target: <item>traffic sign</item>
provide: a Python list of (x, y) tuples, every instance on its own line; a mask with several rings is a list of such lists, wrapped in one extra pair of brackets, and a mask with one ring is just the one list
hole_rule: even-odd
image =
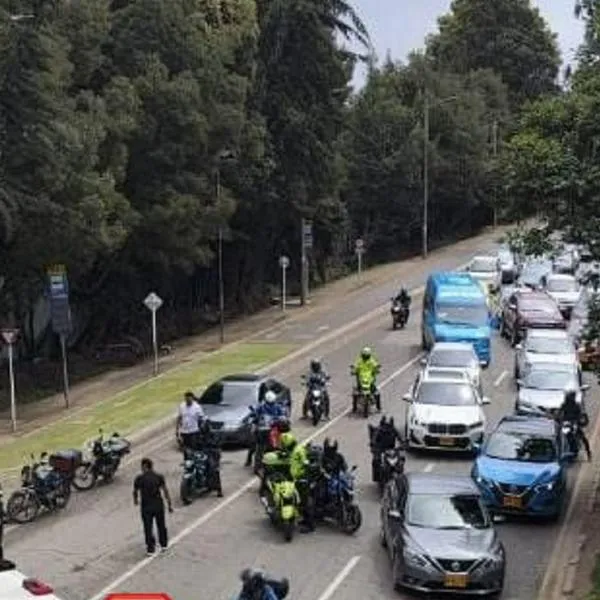
[(359, 238), (359, 239), (356, 240), (355, 245), (355, 250), (357, 253), (361, 253), (364, 252), (364, 240)]
[(47, 269), (49, 285), (49, 290), (52, 325), (54, 332), (62, 336), (68, 336), (72, 330), (72, 324), (69, 297), (69, 288), (67, 274), (65, 265), (53, 265)]
[(5, 343), (11, 345), (15, 343), (17, 339), (19, 331), (18, 329), (4, 329), (0, 332)]
[(288, 256), (283, 255), (279, 257), (279, 266), (284, 269), (288, 268), (290, 264), (290, 260)]
[(304, 220), (302, 224), (302, 228), (303, 242), (304, 248), (309, 249), (313, 248), (313, 226), (312, 221)]
[(155, 312), (159, 310), (163, 304), (163, 300), (155, 293), (151, 292), (143, 301), (145, 305), (150, 311)]

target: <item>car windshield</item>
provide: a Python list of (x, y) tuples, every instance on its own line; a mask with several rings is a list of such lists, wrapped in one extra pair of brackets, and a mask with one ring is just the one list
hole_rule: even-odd
[(545, 437), (535, 437), (528, 433), (516, 432), (502, 432), (498, 431), (490, 437), (485, 450), (485, 455), (490, 458), (524, 462), (547, 463), (557, 461), (557, 452), (556, 445), (553, 439)]
[(563, 338), (554, 338), (550, 337), (546, 338), (537, 336), (527, 338), (526, 345), (526, 351), (530, 353), (539, 354), (565, 354), (572, 353), (574, 350), (572, 343), (567, 337)]
[(428, 362), (432, 367), (468, 367), (472, 366), (475, 360), (471, 349), (434, 350), (430, 354)]
[(229, 406), (246, 406), (255, 404), (257, 400), (258, 392), (255, 384), (236, 382), (222, 382), (222, 383), (208, 389), (206, 393), (201, 396), (201, 404), (211, 404)]
[(420, 387), (415, 402), (423, 404), (449, 406), (470, 406), (478, 404), (472, 386), (466, 383), (443, 381), (425, 381)]
[(497, 259), (493, 257), (483, 257), (474, 259), (471, 263), (469, 269), (474, 272), (478, 272), (493, 273), (497, 272)]
[(578, 284), (575, 279), (567, 278), (550, 278), (547, 283), (547, 288), (549, 292), (576, 292), (578, 289)]
[(571, 369), (565, 370), (558, 370), (554, 368), (545, 369), (533, 368), (527, 374), (523, 382), (525, 388), (539, 390), (553, 391), (571, 389), (574, 385), (577, 390), (577, 382), (576, 377)]
[(447, 529), (451, 530), (474, 529), (486, 529), (491, 526), (489, 519), (481, 504), (479, 497), (475, 495), (468, 495), (464, 494), (451, 496), (446, 496), (438, 494), (414, 494), (409, 496), (407, 504), (407, 525), (431, 529)]
[(478, 327), (487, 325), (489, 316), (487, 306), (438, 304), (437, 309), (437, 314), (440, 321), (445, 324), (464, 325)]

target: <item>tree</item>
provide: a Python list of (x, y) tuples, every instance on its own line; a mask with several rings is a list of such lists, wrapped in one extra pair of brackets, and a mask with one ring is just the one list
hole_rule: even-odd
[(556, 81), (560, 60), (556, 39), (537, 9), (531, 6), (530, 0), (499, 0), (492, 2), (484, 0), (453, 0), (449, 14), (442, 16), (439, 20), (439, 32), (428, 39), (427, 48), (437, 70), (452, 70), (459, 73), (467, 73), (475, 69), (489, 68), (499, 75), (508, 88), (511, 105), (515, 107), (521, 106), (523, 102), (557, 90)]

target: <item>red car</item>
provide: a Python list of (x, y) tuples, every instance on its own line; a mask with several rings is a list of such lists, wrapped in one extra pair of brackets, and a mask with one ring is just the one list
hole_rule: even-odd
[(500, 330), (501, 335), (510, 339), (514, 346), (523, 338), (526, 329), (567, 329), (567, 324), (555, 301), (546, 293), (534, 291), (522, 292), (517, 291), (511, 295), (503, 309)]

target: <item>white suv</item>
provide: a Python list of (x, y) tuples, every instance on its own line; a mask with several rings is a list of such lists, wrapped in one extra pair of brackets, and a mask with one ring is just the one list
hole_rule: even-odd
[(410, 391), (402, 399), (409, 404), (405, 416), (405, 435), (409, 448), (414, 448), (472, 452), (475, 444), (482, 443), (486, 422), (483, 406), (490, 403), (489, 399), (481, 396), (476, 388), (467, 378), (463, 379), (456, 377), (443, 378), (436, 376), (428, 377), (426, 371), (417, 380)]
[(0, 559), (0, 600), (34, 600), (38, 598), (45, 600), (60, 600), (54, 593), (53, 589), (46, 584), (36, 579), (27, 577), (16, 569), (16, 565), (11, 561)]

